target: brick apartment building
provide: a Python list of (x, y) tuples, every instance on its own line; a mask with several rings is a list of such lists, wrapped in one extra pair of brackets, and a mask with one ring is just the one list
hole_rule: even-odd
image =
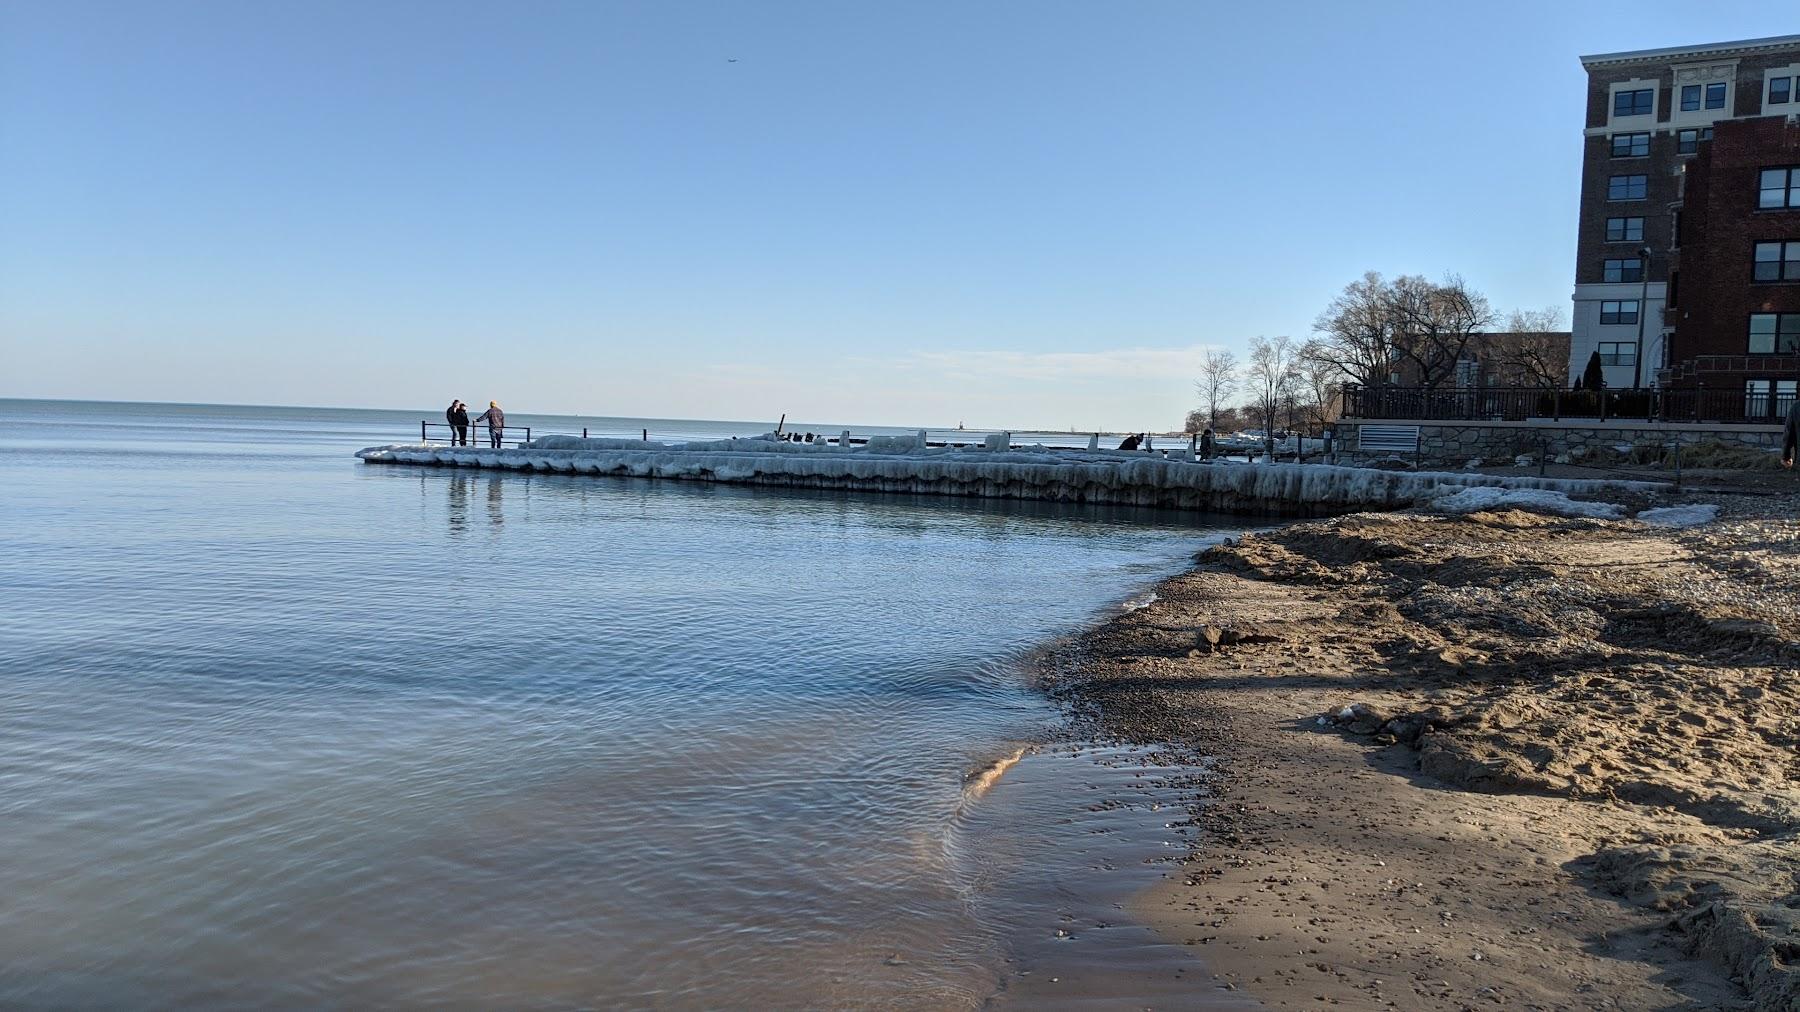
[[(1800, 34), (1782, 37), (1581, 57), (1588, 84), (1569, 377), (1579, 377), (1593, 353), (1599, 352), (1609, 388), (1697, 383), (1704, 363), (1717, 383), (1779, 378), (1779, 349), (1793, 346), (1795, 288), (1787, 288), (1787, 241), (1800, 242), (1800, 191), (1783, 188), (1780, 207), (1764, 203), (1764, 171), (1800, 165), (1787, 117), (1800, 115)], [(1705, 210), (1693, 206), (1690, 171), (1705, 176)], [(1744, 368), (1724, 372), (1722, 356), (1735, 356)], [(1676, 307), (1664, 313), (1674, 271)]]
[(1747, 417), (1774, 416), (1791, 404), (1800, 385), (1800, 115), (1767, 117), (1720, 123), (1687, 167), (1683, 199), (1677, 216), (1677, 242), (1667, 310), (1669, 365), (1661, 380), (1669, 387), (1741, 392)]

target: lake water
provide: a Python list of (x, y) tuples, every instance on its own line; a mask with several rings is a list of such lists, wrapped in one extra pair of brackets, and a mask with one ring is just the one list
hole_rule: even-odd
[[(1073, 910), (1109, 899), (1094, 870), (1136, 864), (1179, 842), (1155, 816), (1100, 826), (1084, 792), (1144, 785), (1133, 755), (1047, 747), (984, 791), (970, 773), (1059, 736), (1059, 713), (1031, 688), (1031, 653), (1051, 639), (1106, 617), (1228, 530), (1229, 522), (1136, 511), (361, 465), (353, 450), (416, 435), (419, 413), (5, 401), (0, 451), (6, 522), (0, 526), (0, 799), (7, 853), (0, 865), (0, 1004), (10, 1007), (589, 1006), (972, 1007), (1017, 988)], [(513, 424), (713, 436), (766, 430), (767, 425), (512, 417)]]

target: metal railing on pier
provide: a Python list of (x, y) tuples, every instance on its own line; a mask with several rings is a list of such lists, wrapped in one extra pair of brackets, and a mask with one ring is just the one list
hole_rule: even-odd
[(1567, 419), (1744, 424), (1774, 424), (1784, 419), (1795, 401), (1795, 394), (1746, 394), (1743, 389), (1667, 388), (1638, 388), (1590, 391), (1518, 387), (1438, 388), (1347, 385), (1344, 389), (1344, 419), (1519, 421), (1530, 419)]

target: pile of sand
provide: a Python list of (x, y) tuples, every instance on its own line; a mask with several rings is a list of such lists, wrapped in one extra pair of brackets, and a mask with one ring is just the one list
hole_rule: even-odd
[[(1655, 914), (1681, 947), (1722, 969), (1756, 1009), (1800, 1010), (1800, 522), (1767, 517), (1786, 500), (1728, 499), (1724, 521), (1690, 529), (1502, 511), (1463, 516), (1357, 515), (1246, 537), (1207, 551), (1198, 571), (1160, 591), (1161, 602), (1089, 637), (1089, 675), (1061, 688), (1113, 733), (1208, 743), (1188, 690), (1219, 706), (1225, 681), (1244, 699), (1262, 693), (1286, 706), (1317, 704), (1308, 722), (1411, 757), (1418, 773), (1464, 792), (1537, 798), (1530, 822), (1592, 846), (1564, 865), (1570, 888), (1589, 888)], [(1233, 612), (1255, 616), (1255, 636), (1219, 643)], [(1238, 754), (1255, 762), (1255, 743), (1233, 742)]]

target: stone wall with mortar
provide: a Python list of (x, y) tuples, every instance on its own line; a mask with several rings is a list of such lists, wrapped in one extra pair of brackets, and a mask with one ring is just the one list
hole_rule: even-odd
[(1714, 442), (1780, 450), (1782, 429), (1773, 425), (1718, 425), (1679, 423), (1650, 423), (1628, 420), (1573, 422), (1566, 420), (1531, 420), (1516, 422), (1439, 422), (1399, 420), (1360, 419), (1339, 421), (1335, 427), (1338, 452), (1356, 459), (1406, 456), (1390, 452), (1360, 451), (1359, 425), (1418, 426), (1420, 433), (1420, 461), (1429, 464), (1461, 465), (1472, 459), (1510, 460), (1521, 455), (1549, 454), (1553, 458), (1594, 448), (1628, 447), (1639, 444), (1694, 444)]

